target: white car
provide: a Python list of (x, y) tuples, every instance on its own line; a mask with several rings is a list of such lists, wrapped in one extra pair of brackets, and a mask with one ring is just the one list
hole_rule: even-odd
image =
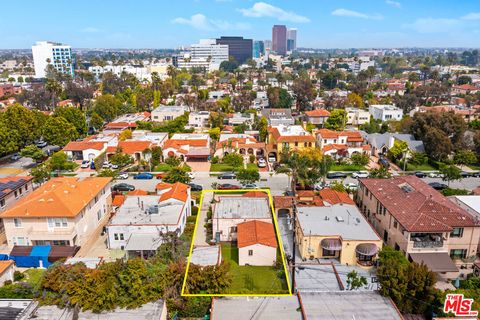
[(128, 179), (129, 176), (127, 172), (123, 172), (119, 173), (117, 177), (119, 178), (117, 179), (124, 179), (122, 180)]
[(358, 188), (358, 185), (354, 183), (347, 183), (344, 185), (346, 189), (355, 190), (359, 189)]
[(258, 164), (257, 164), (259, 168), (263, 168), (267, 166), (267, 164), (265, 160), (266, 159), (261, 158), (258, 160)]
[(356, 171), (358, 172), (353, 172), (352, 175), (353, 178), (367, 178), (369, 176), (369, 172), (367, 171)]
[(189, 172), (187, 173), (189, 178), (192, 179), (194, 179), (194, 174), (191, 172)]
[(110, 168), (113, 169), (117, 169), (120, 167), (118, 165), (114, 164), (110, 164)]
[(83, 160), (81, 164), (81, 168), (89, 168), (90, 165), (90, 161), (88, 160)]
[(102, 166), (103, 169), (110, 169), (111, 165), (108, 161), (105, 161)]

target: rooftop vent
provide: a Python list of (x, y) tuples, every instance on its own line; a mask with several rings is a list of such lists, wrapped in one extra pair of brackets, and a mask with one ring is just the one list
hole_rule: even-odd
[(336, 216), (337, 223), (338, 222), (344, 222), (344, 221), (343, 217), (339, 216)]

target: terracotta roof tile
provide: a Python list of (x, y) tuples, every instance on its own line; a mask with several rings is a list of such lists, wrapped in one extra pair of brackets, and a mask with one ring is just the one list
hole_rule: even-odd
[(276, 248), (277, 247), (277, 243), (273, 224), (257, 220), (252, 220), (250, 221), (244, 222), (237, 225), (237, 244), (238, 248), (240, 248), (256, 244), (260, 244)]
[(328, 117), (330, 116), (330, 112), (324, 109), (314, 109), (316, 110), (306, 111), (305, 113), (307, 116), (312, 117)]
[[(146, 149), (150, 148), (152, 144), (151, 143), (150, 141), (141, 141), (130, 140), (126, 141), (121, 141), (118, 143), (118, 147), (121, 148), (123, 154), (133, 154), (137, 153), (142, 152)], [(116, 147), (115, 150), (117, 149)]]
[(326, 188), (325, 188), (321, 190), (320, 189), (319, 194), (322, 200), (327, 202), (333, 205), (336, 204), (342, 203), (343, 204), (350, 204), (354, 205), (355, 204), (353, 200), (349, 197), (347, 193), (343, 192), (340, 192), (332, 189)]
[(123, 205), (124, 202), (126, 198), (124, 195), (118, 195), (114, 196), (114, 197), (112, 201), (112, 206), (118, 206), (116, 207)]
[(105, 142), (82, 141), (81, 141), (70, 141), (63, 149), (63, 151), (81, 151), (89, 149), (101, 150), (104, 148)]
[(89, 177), (82, 179), (74, 177), (60, 177), (58, 178), (53, 178), (38, 188), (21, 200), (12, 208), (0, 214), (1, 218), (20, 217), (26, 218), (33, 217), (76, 217), (100, 191), (108, 185), (112, 179), (108, 177)]
[(456, 204), (449, 200), (422, 180), (414, 176), (404, 176), (388, 179), (359, 179), (360, 183), (364, 185), (372, 194), (399, 222), (408, 232), (430, 232), (451, 231), (453, 227), (465, 227), (478, 225), (468, 213)]
[(242, 197), (257, 197), (264, 198), (262, 197), (268, 198), (268, 197), (267, 193), (260, 191), (250, 191), (243, 194)]
[(157, 190), (161, 190), (170, 189), (166, 192), (161, 194), (159, 201), (160, 202), (170, 199), (175, 199), (184, 202), (186, 202), (188, 198), (188, 192), (189, 186), (182, 183), (177, 182), (173, 184), (161, 183), (157, 184)]
[(12, 260), (4, 260), (0, 261), (0, 275), (2, 275), (8, 268), (14, 264), (14, 261)]

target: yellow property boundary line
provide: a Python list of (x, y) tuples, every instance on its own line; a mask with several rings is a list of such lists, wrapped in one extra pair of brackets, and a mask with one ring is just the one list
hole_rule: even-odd
[[(182, 287), (181, 296), (190, 297), (212, 297), (235, 296), (259, 296), (263, 297), (270, 296), (274, 297), (291, 296), (292, 294), (291, 286), (288, 272), (286, 264), (284, 250), (279, 231), (276, 217), (273, 205), (273, 198), (269, 189), (239, 189), (235, 190), (203, 190), (200, 199), (197, 216), (188, 258), (184, 279)], [(247, 294), (188, 294), (184, 293), (190, 264), (190, 259), (193, 251), (196, 233), (200, 216), (204, 195), (206, 193), (214, 193), (221, 194), (219, 193), (229, 194), (245, 192), (250, 192), (252, 191), (258, 191), (267, 193), (272, 214), (278, 243), (280, 248), (281, 256), (288, 287), (288, 293), (282, 294), (255, 294), (251, 293)]]

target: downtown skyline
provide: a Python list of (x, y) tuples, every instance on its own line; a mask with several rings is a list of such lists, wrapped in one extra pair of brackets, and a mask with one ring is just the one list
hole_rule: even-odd
[[(28, 48), (37, 41), (46, 40), (67, 43), (76, 48), (177, 48), (195, 43), (202, 38), (216, 38), (222, 36), (241, 36), (258, 40), (271, 39), (271, 27), (276, 24), (283, 24), (298, 29), (298, 47), (312, 48), (425, 47), (480, 47), (480, 1), (461, 0), (454, 3), (426, 0), (421, 2), (415, 1), (374, 0), (363, 3), (352, 1), (323, 1), (313, 2), (216, 0), (195, 0), (183, 1), (181, 5), (171, 6), (166, 2), (140, 1), (120, 5), (112, 0), (99, 2), (85, 1), (81, 5), (70, 3), (27, 0), (20, 21), (12, 15), (4, 15), (1, 19), (4, 25), (15, 26), (0, 31), (0, 49), (21, 49)], [(4, 3), (5, 12), (15, 12), (15, 3)], [(60, 15), (55, 12), (72, 12)]]

